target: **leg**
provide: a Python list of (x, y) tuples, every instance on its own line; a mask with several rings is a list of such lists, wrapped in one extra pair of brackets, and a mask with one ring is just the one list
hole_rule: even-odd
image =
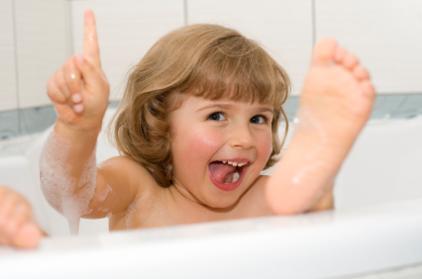
[(275, 214), (290, 214), (308, 211), (318, 204), (322, 198), (331, 195), (334, 180), (343, 162), (360, 132), (369, 118), (374, 100), (374, 90), (367, 71), (359, 62), (357, 58), (341, 47), (333, 40), (326, 39), (320, 42), (315, 46), (310, 68), (302, 90), (298, 115), (299, 122), (286, 152), (282, 159), (275, 168), (274, 173), (268, 181), (266, 191), (267, 199)]

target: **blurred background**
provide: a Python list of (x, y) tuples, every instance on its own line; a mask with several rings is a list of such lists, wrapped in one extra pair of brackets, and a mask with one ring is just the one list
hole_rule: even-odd
[[(206, 0), (0, 0), (0, 140), (41, 131), (53, 123), (55, 115), (46, 94), (46, 81), (73, 53), (80, 53), (83, 30), (83, 11), (89, 7), (96, 13), (103, 66), (111, 85), (111, 103), (116, 105), (124, 88), (128, 70), (137, 63), (153, 43), (167, 32), (183, 25), (202, 22), (223, 24), (237, 29), (245, 35), (257, 41), (274, 56), (290, 75), (293, 83), (293, 95), (299, 94), (309, 61), (313, 44), (321, 37), (335, 37), (343, 45), (356, 53), (371, 72), (378, 95), (373, 117), (401, 117), (408, 118), (422, 113), (422, 1), (416, 0), (230, 0), (223, 1)], [(292, 97), (286, 107), (289, 115), (293, 117), (298, 97)]]

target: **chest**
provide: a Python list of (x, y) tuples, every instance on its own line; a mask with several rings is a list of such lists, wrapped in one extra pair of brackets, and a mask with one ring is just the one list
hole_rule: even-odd
[(139, 197), (121, 214), (111, 217), (110, 222), (110, 230), (122, 230), (142, 228), (160, 227), (178, 225), (199, 223), (230, 220), (271, 215), (271, 213), (265, 202), (262, 191), (257, 187), (244, 194), (234, 208), (223, 210), (214, 210), (176, 196), (172, 195), (168, 189), (166, 189), (158, 194)]

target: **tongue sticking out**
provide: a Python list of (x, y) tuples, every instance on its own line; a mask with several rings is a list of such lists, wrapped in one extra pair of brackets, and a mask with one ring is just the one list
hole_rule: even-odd
[(218, 162), (212, 162), (209, 166), (209, 170), (211, 174), (211, 175), (217, 182), (222, 183), (234, 183), (238, 181), (240, 177), (239, 171), (236, 167)]

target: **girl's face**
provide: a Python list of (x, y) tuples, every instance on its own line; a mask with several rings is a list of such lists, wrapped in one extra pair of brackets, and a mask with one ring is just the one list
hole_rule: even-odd
[(273, 110), (271, 106), (254, 103), (237, 102), (228, 100), (220, 100), (214, 101), (187, 95), (179, 108), (170, 113), (171, 141), (171, 146), (173, 161), (174, 186), (189, 199), (212, 208), (224, 209), (230, 207), (236, 203), (241, 195), (253, 184), (265, 166), (272, 152), (272, 132), (271, 125), (273, 117)]

